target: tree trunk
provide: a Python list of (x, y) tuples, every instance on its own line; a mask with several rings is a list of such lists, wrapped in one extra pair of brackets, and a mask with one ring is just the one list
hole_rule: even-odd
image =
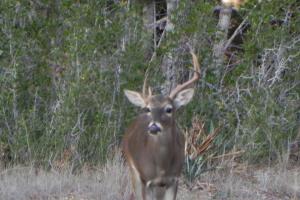
[(143, 40), (143, 47), (145, 50), (145, 56), (146, 60), (150, 60), (154, 51), (155, 43), (154, 39), (155, 27), (153, 25), (155, 21), (155, 1), (148, 1), (144, 3), (143, 8), (143, 31), (144, 35)]
[(213, 54), (215, 66), (213, 71), (216, 76), (217, 80), (220, 80), (222, 74), (224, 70), (224, 61), (225, 45), (227, 41), (228, 31), (230, 25), (232, 9), (233, 8), (223, 7), (220, 10), (219, 17), (219, 21), (217, 27), (218, 29), (216, 33), (216, 38), (215, 43), (213, 49)]

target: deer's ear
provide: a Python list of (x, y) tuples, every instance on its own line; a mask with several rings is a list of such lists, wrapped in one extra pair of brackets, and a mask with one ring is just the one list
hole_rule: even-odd
[(188, 88), (190, 89), (186, 89), (180, 92), (175, 96), (174, 101), (173, 101), (176, 108), (177, 109), (189, 103), (191, 100), (194, 94), (194, 89), (192, 88)]
[(129, 101), (133, 104), (139, 107), (144, 108), (146, 105), (145, 101), (141, 94), (137, 92), (129, 90), (124, 90), (124, 92)]

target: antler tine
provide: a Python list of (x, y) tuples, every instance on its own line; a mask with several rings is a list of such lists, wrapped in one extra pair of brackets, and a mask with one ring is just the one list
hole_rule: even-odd
[(177, 87), (173, 90), (171, 92), (169, 96), (172, 99), (181, 91), (187, 88), (191, 85), (198, 80), (199, 80), (200, 76), (200, 66), (197, 57), (193, 51), (191, 50), (190, 52), (192, 56), (193, 60), (194, 71), (194, 75), (193, 75), (192, 79), (191, 79), (184, 83), (176, 86)]

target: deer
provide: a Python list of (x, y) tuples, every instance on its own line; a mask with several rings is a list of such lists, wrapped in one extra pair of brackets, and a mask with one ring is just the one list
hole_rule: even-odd
[(150, 86), (146, 95), (146, 79), (145, 77), (142, 93), (125, 89), (124, 92), (128, 100), (135, 106), (142, 108), (143, 112), (131, 123), (125, 132), (122, 143), (122, 148), (124, 153), (125, 159), (128, 163), (132, 180), (133, 194), (138, 200), (175, 200), (177, 194), (178, 182), (185, 159), (185, 138), (181, 131), (176, 123), (175, 116), (176, 111), (181, 107), (189, 103), (194, 95), (194, 88), (190, 88), (200, 77), (200, 68), (196, 55), (191, 51), (194, 69), (193, 77), (182, 84), (177, 85), (176, 88), (171, 91), (169, 95), (153, 95)]

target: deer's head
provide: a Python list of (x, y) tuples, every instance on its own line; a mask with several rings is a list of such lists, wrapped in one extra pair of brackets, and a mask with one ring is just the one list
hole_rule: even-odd
[(150, 118), (150, 122), (148, 126), (148, 133), (152, 134), (156, 134), (163, 131), (165, 129), (171, 127), (174, 121), (174, 114), (180, 107), (185, 105), (189, 103), (193, 96), (194, 92), (194, 88), (190, 88), (192, 84), (198, 80), (200, 76), (199, 73), (199, 64), (197, 58), (193, 52), (191, 52), (192, 56), (193, 56), (194, 74), (193, 78), (186, 82), (182, 84), (177, 86), (174, 90), (171, 91), (169, 95), (153, 95), (149, 86), (148, 93), (146, 95), (146, 77), (145, 79), (143, 88), (143, 92), (141, 93), (134, 91), (129, 90), (125, 90), (125, 94), (129, 101), (136, 106), (142, 108), (146, 112), (148, 117)]

